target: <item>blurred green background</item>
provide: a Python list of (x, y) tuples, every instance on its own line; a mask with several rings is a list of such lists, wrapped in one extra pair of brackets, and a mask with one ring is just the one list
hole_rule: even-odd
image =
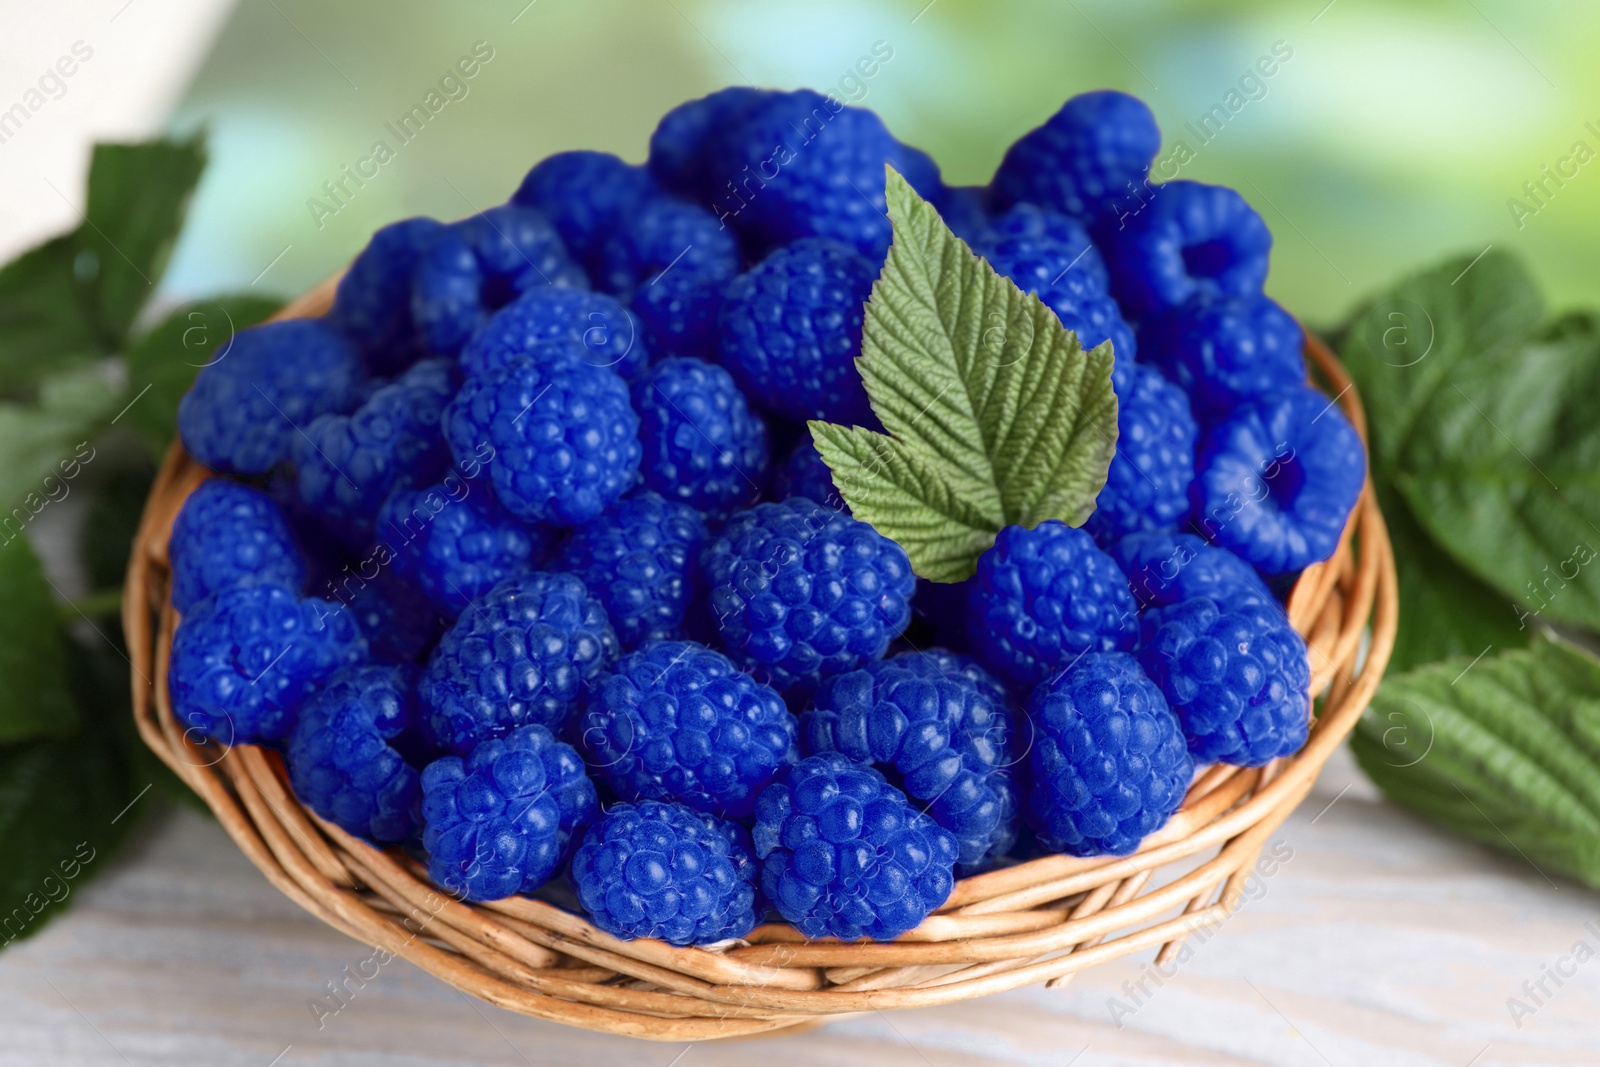
[[(1600, 5), (1518, 0), (1300, 0), (1266, 3), (1141, 0), (849, 0), (516, 0), (454, 3), (243, 0), (171, 122), (177, 132), (208, 126), (213, 158), (167, 281), (168, 296), (189, 297), (244, 287), (292, 295), (342, 266), (381, 223), (413, 213), (455, 218), (505, 199), (530, 164), (556, 150), (592, 146), (641, 161), (658, 116), (679, 101), (734, 83), (831, 88), (880, 40), (894, 51), (859, 101), (881, 113), (897, 135), (932, 152), (953, 184), (985, 182), (1008, 144), (1078, 91), (1110, 85), (1146, 98), (1164, 127), (1167, 153), (1182, 139), (1194, 153), (1180, 175), (1239, 187), (1269, 221), (1277, 240), (1270, 292), (1312, 323), (1330, 322), (1363, 293), (1443, 254), (1494, 246), (1523, 251), (1558, 307), (1593, 301), (1600, 230), (1600, 161), (1566, 163), (1561, 187), (1547, 177), (1581, 140), (1600, 152)], [(387, 130), (482, 40), (494, 56), (409, 144)], [(1206, 143), (1185, 127), (1220, 102), (1273, 46), (1292, 52), (1271, 77), (1243, 86), (1244, 106)], [(322, 190), (383, 140), (396, 155), (340, 205)], [(1522, 184), (1543, 179), (1546, 192), (1532, 200)], [(1537, 211), (1513, 218), (1510, 197)], [(318, 218), (308, 200), (339, 208)]]

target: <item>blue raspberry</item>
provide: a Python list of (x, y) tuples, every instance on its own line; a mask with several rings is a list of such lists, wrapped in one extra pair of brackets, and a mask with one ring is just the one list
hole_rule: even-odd
[(442, 630), (442, 621), (434, 604), (418, 586), (389, 570), (383, 570), (375, 579), (363, 582), (346, 603), (367, 643), (372, 659), (384, 664), (414, 664), (420, 661), (432, 647)]
[(834, 484), (831, 471), (817, 450), (808, 430), (801, 437), (786, 460), (778, 469), (775, 481), (775, 498), (781, 500), (797, 497), (805, 497), (816, 502), (848, 512), (848, 508)]
[(1109, 279), (1104, 261), (1084, 225), (1074, 217), (1026, 203), (1020, 203), (987, 221), (973, 246), (974, 251), (994, 261), (989, 251), (1003, 245), (1006, 259), (1022, 268), (1010, 275), (1022, 286), (1024, 276), (1035, 285), (1050, 283), (1068, 268), (1079, 268), (1093, 279), (1103, 293), (1109, 292)]
[[(940, 647), (934, 647), (921, 650), (913, 650), (917, 659), (913, 666), (930, 671), (937, 671), (941, 677), (958, 676), (974, 687), (1003, 712), (1009, 711), (1008, 693), (1004, 684), (987, 670), (975, 657)], [(913, 652), (902, 652), (896, 658), (909, 658)]]
[(528, 522), (544, 522), (563, 527), (578, 526), (596, 517), (632, 484), (640, 462), (639, 420), (630, 403), (627, 384), (614, 372), (569, 358), (540, 360), (518, 359), (481, 377), (470, 377), (444, 412), (445, 436), (458, 463), (466, 464), (487, 443), (494, 456), (487, 469), (498, 499), (509, 513)]
[(1023, 291), (1034, 293), (1056, 316), (1064, 328), (1073, 331), (1084, 348), (1092, 348), (1111, 340), (1114, 354), (1119, 361), (1131, 361), (1137, 353), (1137, 339), (1132, 327), (1125, 321), (1117, 304), (1087, 271), (1075, 267), (1056, 271), (1050, 281), (1038, 281), (1042, 276), (1055, 271), (1055, 258), (1040, 261), (1021, 251), (1038, 242), (1027, 239), (1007, 239), (990, 249), (990, 264), (998, 272), (1008, 277)]
[(349, 666), (332, 675), (325, 687), (306, 702), (284, 752), (290, 781), (297, 797), (325, 819), (366, 840), (381, 843), (403, 842), (414, 837), (420, 828), (416, 808), (420, 796), (419, 775), (391, 744), (416, 721), (415, 668), (408, 666)]
[(741, 257), (735, 237), (712, 214), (696, 204), (673, 197), (659, 195), (645, 201), (617, 227), (603, 247), (597, 284), (630, 305), (642, 322), (652, 351), (659, 354), (702, 355), (714, 348), (718, 315), (727, 283), (740, 269)]
[(492, 901), (538, 889), (555, 874), (580, 829), (597, 817), (597, 794), (578, 753), (541, 725), (524, 725), (499, 738), (484, 740), (465, 758), (447, 755), (429, 764), (421, 774), (423, 831), (430, 878), (439, 886), (469, 901)]
[(1194, 477), (1194, 453), (1198, 430), (1185, 393), (1154, 369), (1118, 358), (1111, 373), (1118, 403), (1118, 438), (1106, 481), (1085, 528), (1102, 546), (1128, 533), (1173, 527), (1188, 513), (1188, 491)]
[(1224, 416), (1239, 402), (1295, 387), (1305, 381), (1304, 334), (1298, 322), (1273, 300), (1260, 294), (1248, 296), (1200, 295), (1152, 319), (1147, 326), (1141, 325), (1141, 337), (1146, 340), (1144, 357), (1189, 394), (1198, 416), (1208, 422)]
[(980, 241), (990, 222), (986, 209), (987, 191), (984, 187), (942, 185), (930, 200), (949, 230), (971, 247)]
[(733, 843), (729, 824), (679, 805), (648, 801), (613, 806), (586, 833), (572, 861), (571, 876), (580, 902), (598, 928), (620, 939), (653, 938), (678, 946), (703, 945), (747, 935), (756, 925), (754, 863), (745, 848)]
[(1034, 692), (1027, 709), (1035, 731), (1029, 761), (1031, 786), (1026, 801), (1026, 816), (1044, 849), (1080, 856), (1134, 853), (1143, 838), (1161, 827), (1181, 805), (1195, 768), (1176, 718), (1159, 689), (1130, 654), (1091, 653)]
[(755, 189), (765, 182), (747, 168), (744, 173), (716, 174), (715, 146), (728, 130), (736, 128), (743, 115), (755, 105), (777, 95), (774, 91), (742, 86), (733, 86), (679, 105), (665, 114), (650, 138), (648, 168), (652, 176), (666, 188), (685, 196), (705, 196), (715, 201), (738, 188)]
[(563, 731), (589, 684), (617, 658), (617, 639), (604, 611), (575, 575), (536, 572), (505, 580), (476, 601), (444, 635), (429, 660), (418, 688), (428, 709), (423, 730), (440, 748), (463, 756), (480, 743), (531, 723)]
[(626, 379), (634, 379), (649, 365), (650, 357), (639, 318), (610, 295), (585, 290), (544, 287), (530, 291), (498, 311), (461, 350), (460, 363), (467, 376), (481, 376), (523, 357), (574, 356), (583, 362), (613, 370)]
[(1025, 690), (1056, 675), (1081, 654), (1132, 649), (1137, 633), (1137, 608), (1122, 572), (1085, 531), (1051, 520), (1031, 530), (1011, 525), (1000, 532), (994, 545), (981, 556), (968, 592), (968, 629), (970, 649), (983, 665), (1011, 686)]
[(275, 582), (227, 587), (183, 615), (174, 637), (167, 677), (175, 719), (192, 731), (226, 745), (276, 742), (289, 734), (305, 697), (339, 667), (359, 662), (367, 652), (353, 616), (340, 604), (311, 598), (302, 600), (293, 589)]
[(672, 357), (651, 368), (632, 388), (634, 407), (640, 418), (639, 436), (644, 452), (639, 471), (643, 485), (667, 498), (680, 501), (711, 515), (723, 514), (755, 500), (766, 481), (768, 458), (766, 423), (753, 413), (732, 377), (724, 368), (690, 357)]
[(574, 532), (551, 562), (552, 568), (576, 574), (604, 608), (611, 621), (622, 649), (630, 650), (647, 641), (681, 637), (685, 633), (691, 606), (700, 600), (699, 556), (707, 536), (706, 523), (696, 510), (685, 504), (669, 501), (646, 489), (630, 494), (599, 517)]
[[(923, 197), (935, 196), (941, 187), (938, 169), (926, 154), (898, 143), (873, 111), (843, 105), (810, 89), (772, 94), (756, 101), (728, 126), (715, 143), (710, 174), (736, 181), (734, 190), (707, 188), (701, 194), (712, 200), (719, 218), (737, 228), (754, 249), (772, 249), (809, 236), (835, 239), (878, 261), (888, 249), (891, 233), (885, 201), (885, 164), (895, 167)], [(758, 176), (754, 183), (739, 180), (745, 171)]]
[(450, 225), (426, 250), (416, 268), (412, 294), (412, 315), (430, 352), (452, 357), (492, 313), (523, 293), (542, 286), (586, 289), (589, 283), (581, 268), (570, 259), (553, 225), (540, 212), (504, 204)]
[(1209, 544), (1195, 534), (1168, 532), (1147, 532), (1128, 535), (1113, 543), (1107, 550), (1123, 571), (1140, 608), (1161, 607), (1198, 596), (1208, 596), (1223, 602), (1234, 602), (1248, 597), (1271, 603), (1273, 598), (1268, 588), (1254, 569), (1237, 555)]
[(915, 578), (904, 550), (868, 525), (834, 509), (800, 497), (781, 502), (760, 504), (731, 518), (704, 551), (703, 566), (710, 592), (710, 607), (723, 643), (735, 663), (786, 694), (806, 695), (823, 678), (880, 657), (907, 624)]
[(1042, 125), (1024, 135), (1009, 148), (992, 181), (992, 191), (1001, 208), (1027, 201), (1089, 222), (1121, 197), (1145, 184), (1147, 172), (1161, 145), (1161, 133), (1149, 108), (1137, 98), (1112, 90), (1100, 90), (1072, 97)]
[(530, 571), (540, 562), (553, 540), (553, 532), (544, 527), (526, 524), (507, 513), (483, 486), (473, 491), (471, 484), (455, 478), (433, 486), (396, 492), (385, 503), (379, 517), (378, 536), (402, 570), (446, 617), (454, 620), (468, 605), (504, 579)]
[(835, 242), (811, 238), (778, 250), (729, 285), (722, 316), (719, 358), (746, 393), (769, 410), (797, 422), (818, 418), (844, 424), (877, 425), (854, 360), (860, 352), (865, 304), (878, 270), (872, 261)]
[(752, 839), (761, 867), (761, 887), (778, 911), (808, 938), (892, 940), (916, 926), (947, 899), (954, 886), (953, 868), (959, 851), (955, 837), (909, 803), (905, 795), (876, 770), (836, 753), (809, 756), (779, 778), (759, 797)]
[(753, 823), (753, 818), (738, 822), (706, 816), (716, 830), (728, 840), (730, 846), (729, 857), (740, 877), (749, 881), (754, 891), (754, 909), (758, 922), (774, 910), (760, 886), (760, 865), (755, 856), (751, 834), (745, 823)]
[(379, 228), (339, 281), (330, 320), (357, 349), (369, 375), (384, 377), (399, 373), (426, 352), (412, 316), (411, 297), (414, 273), (424, 252), (447, 227), (432, 218), (411, 218)]
[(193, 457), (217, 472), (262, 475), (288, 458), (292, 440), (320, 414), (348, 411), (359, 402), (363, 378), (354, 349), (346, 340), (319, 320), (284, 320), (243, 329), (199, 373), (178, 407), (178, 426), (184, 446)]
[(1297, 751), (1307, 740), (1310, 714), (1310, 671), (1306, 645), (1276, 603), (1261, 600), (1223, 601), (1198, 597), (1147, 612), (1142, 618), (1139, 661), (1178, 716), (1190, 751), (1197, 761), (1259, 766)]
[(600, 250), (607, 235), (648, 197), (655, 193), (656, 185), (645, 168), (629, 164), (611, 153), (578, 149), (554, 154), (532, 167), (511, 199), (513, 204), (537, 210), (553, 222), (566, 249), (591, 272), (598, 267)]
[(655, 641), (621, 658), (611, 673), (601, 676), (579, 725), (587, 761), (623, 800), (669, 800), (722, 818), (745, 819), (753, 812), (757, 796), (782, 768), (797, 761), (796, 723), (779, 694), (738, 669), (726, 656), (692, 641)]
[(284, 513), (272, 498), (254, 488), (220, 477), (204, 481), (187, 497), (173, 524), (169, 547), (172, 570), (171, 602), (178, 611), (186, 612), (201, 601), (224, 588), (259, 581), (273, 581), (297, 590), (305, 585), (307, 569)]
[(1239, 193), (1231, 189), (1178, 179), (1151, 188), (1148, 199), (1116, 221), (1103, 221), (1095, 234), (1111, 265), (1112, 291), (1127, 315), (1138, 320), (1184, 303), (1199, 295), (1257, 296), (1267, 275), (1272, 236), (1263, 220)]
[(428, 484), (444, 472), (451, 459), (440, 428), (442, 411), (456, 391), (456, 373), (450, 361), (431, 359), (414, 364), (400, 378), (376, 390), (351, 415), (327, 414), (318, 417), (294, 439), (292, 453), (297, 471), (298, 496), (306, 508), (352, 547), (369, 543), (380, 506), (396, 487)]
[(976, 869), (989, 858), (1007, 854), (1016, 838), (1019, 803), (1009, 769), (1016, 759), (1012, 726), (1001, 687), (974, 660), (940, 651), (903, 653), (824, 680), (801, 722), (801, 736), (807, 753), (839, 752), (858, 763), (872, 764), (913, 799), (926, 805), (927, 814), (956, 837), (958, 862), (964, 869)]
[(1196, 459), (1197, 474), (1191, 490), (1194, 529), (1215, 544), (1236, 553), (1265, 575), (1281, 575), (1331, 556), (1365, 482), (1365, 453), (1359, 437), (1337, 404), (1307, 385), (1295, 389), (1241, 404), (1225, 419), (1203, 433)]

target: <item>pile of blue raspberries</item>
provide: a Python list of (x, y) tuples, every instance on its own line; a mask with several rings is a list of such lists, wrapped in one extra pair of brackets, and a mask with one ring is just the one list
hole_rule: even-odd
[[(301, 801), (351, 835), (425, 858), (432, 880), (466, 901), (551, 893), (613, 935), (698, 945), (743, 937), (773, 912), (810, 937), (893, 939), (945, 902), (957, 877), (1046, 853), (1126, 855), (1170, 818), (1201, 764), (1261, 765), (1300, 748), (1311, 720), (1307, 652), (1278, 599), (1301, 569), (1333, 552), (1365, 479), (1362, 446), (1340, 409), (1307, 385), (1299, 325), (1263, 292), (1271, 240), (1262, 218), (1232, 189), (1146, 177), (1161, 140), (1148, 107), (1115, 91), (1080, 95), (1010, 148), (987, 187), (947, 187), (928, 155), (895, 139), (876, 115), (816, 93), (732, 88), (675, 108), (655, 131), (643, 166), (598, 152), (568, 151), (537, 164), (506, 204), (453, 224), (414, 218), (381, 229), (340, 281), (331, 313), (244, 330), (197, 378), (178, 419), (187, 452), (218, 474), (190, 495), (171, 532), (172, 600), (180, 615), (167, 678), (175, 715), (191, 740), (275, 749)], [(895, 166), (980, 257), (1049, 306), (1086, 346), (1113, 341), (1120, 441), (1088, 524), (1005, 528), (963, 585), (919, 582), (902, 548), (850, 514), (803, 428), (807, 418), (877, 426), (856, 365), (867, 295), (888, 251), (884, 164)]]

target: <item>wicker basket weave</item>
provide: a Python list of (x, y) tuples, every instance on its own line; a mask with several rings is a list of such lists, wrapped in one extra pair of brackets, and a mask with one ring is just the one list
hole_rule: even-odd
[[(161, 465), (134, 546), (122, 612), (133, 666), (134, 715), (143, 740), (204, 799), (246, 856), (291, 900), (350, 937), (409, 961), (484, 1001), (524, 1014), (594, 1030), (651, 1039), (685, 1041), (753, 1035), (861, 1011), (936, 1005), (1043, 982), (1060, 986), (1082, 969), (1154, 947), (1169, 962), (1191, 932), (1224, 921), (1237, 904), (1261, 846), (1308, 792), (1325, 760), (1351, 730), (1379, 682), (1393, 643), (1397, 618), (1396, 565), (1369, 480), (1333, 557), (1304, 571), (1288, 601), (1289, 617), (1311, 648), (1312, 691), (1320, 700), (1309, 741), (1299, 753), (1257, 770), (1215, 765), (1197, 776), (1179, 812), (1132, 857), (1045, 857), (961, 880), (939, 911), (894, 943), (811, 942), (781, 923), (760, 926), (746, 940), (706, 949), (617, 939), (553, 904), (519, 897), (482, 905), (460, 903), (434, 888), (419, 864), (397, 852), (378, 850), (318, 818), (295, 799), (279, 757), (253, 745), (221, 750), (184, 734), (171, 713), (165, 673), (178, 615), (170, 604), (167, 547), (172, 520), (189, 492), (209, 475), (175, 441)], [(1366, 438), (1364, 413), (1348, 376), (1328, 348), (1308, 334), (1307, 354), (1315, 375)], [(331, 281), (284, 308), (280, 318), (320, 315), (332, 305)]]

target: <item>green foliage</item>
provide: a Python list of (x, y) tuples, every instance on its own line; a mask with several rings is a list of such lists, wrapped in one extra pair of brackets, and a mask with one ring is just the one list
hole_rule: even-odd
[(1378, 495), (1397, 559), (1400, 600), (1403, 607), (1400, 627), (1388, 670), (1398, 673), (1420, 665), (1455, 656), (1474, 657), (1488, 650), (1502, 650), (1524, 646), (1534, 632), (1534, 625), (1519, 622), (1518, 607), (1459, 564), (1427, 535), (1400, 494), (1380, 484)]
[(1600, 888), (1600, 661), (1565, 643), (1542, 637), (1531, 646), (1472, 662), (1461, 657), (1442, 661), (1387, 679), (1354, 733), (1351, 746), (1364, 769), (1387, 794), (1461, 834), (1523, 856), (1540, 869), (1562, 871)]
[(103, 344), (89, 316), (87, 289), (76, 277), (74, 267), (80, 248), (74, 235), (53, 238), (0, 269), (0, 390), (7, 394), (25, 392), (43, 375), (104, 353)]
[[(77, 724), (77, 716), (68, 690), (60, 631), (52, 624), (55, 614), (52, 592), (27, 538), (17, 535), (0, 545), (0, 599), (6, 610), (0, 613), (0, 744), (41, 735), (69, 733)], [(0, 801), (0, 818), (4, 818), (4, 804)]]
[(199, 136), (187, 141), (161, 141), (142, 144), (100, 144), (95, 147), (89, 175), (86, 218), (77, 235), (79, 246), (93, 258), (95, 266), (92, 313), (109, 351), (122, 345), (137, 314), (152, 296), (182, 224), (190, 196), (205, 165), (205, 152)]
[(1437, 391), (1425, 409), (1399, 472), (1399, 486), (1435, 539), (1509, 598), (1519, 600), (1545, 619), (1600, 628), (1600, 566), (1590, 565), (1600, 558), (1600, 334), (1591, 315), (1564, 317), (1496, 357), (1479, 351), (1453, 368), (1450, 385)]
[(0, 403), (0, 505), (4, 510), (0, 523), (9, 518), (17, 525), (8, 527), (8, 532), (25, 525), (73, 484), (86, 464), (92, 464), (99, 453), (93, 441), (116, 414), (120, 394), (100, 367), (90, 366), (61, 372), (41, 382), (38, 399), (31, 403), (13, 402)]
[(891, 168), (886, 191), (894, 241), (867, 305), (860, 368), (872, 407), (888, 433), (812, 421), (810, 427), (817, 446), (851, 512), (905, 547), (917, 574), (941, 582), (959, 581), (973, 574), (978, 558), (1005, 525), (1033, 526), (1053, 518), (1078, 526), (1090, 515), (1115, 451), (1117, 406), (1110, 379), (1113, 356), (1109, 342), (1086, 352), (1046, 306), (999, 275), (948, 230), (936, 212)]
[(97, 146), (91, 163), (88, 194), (80, 225), (70, 233), (49, 240), (0, 269), (0, 380), (6, 393), (24, 392), (41, 378), (83, 362), (118, 352), (137, 313), (149, 301), (181, 226), (189, 198), (204, 165), (204, 149), (198, 138), (189, 141)]
[[(80, 728), (69, 736), (0, 746), (0, 853), (7, 861), (0, 865), (0, 946), (31, 935), (62, 911), (70, 896), (104, 867), (152, 801), (144, 791), (155, 779), (139, 772), (149, 765), (134, 755), (135, 740), (127, 702), (126, 662), (118, 649), (102, 644), (97, 648), (69, 640), (66, 653), (81, 718)], [(111, 682), (117, 682), (120, 699), (109, 692)]]
[(1502, 362), (1511, 359), (1516, 346), (1536, 329), (1543, 315), (1543, 302), (1530, 277), (1515, 256), (1491, 251), (1474, 265), (1467, 256), (1448, 260), (1399, 282), (1370, 301), (1345, 326), (1340, 358), (1356, 377), (1369, 418), (1372, 451), (1382, 463), (1399, 469), (1415, 434), (1433, 432), (1422, 415), (1436, 394), (1450, 390), (1457, 366), (1480, 357)]
[(1352, 320), (1342, 354), (1360, 386), (1371, 416), (1373, 452), (1378, 479), (1401, 495), (1428, 537), (1484, 583), (1546, 620), (1600, 628), (1600, 568), (1587, 565), (1600, 556), (1600, 334), (1591, 315), (1574, 315), (1541, 327), (1542, 301), (1522, 266), (1509, 255), (1490, 253), (1468, 269), (1468, 261), (1451, 261), (1403, 282)]
[[(0, 617), (0, 906), (0, 946), (38, 930), (109, 858), (153, 801), (145, 787), (178, 795), (189, 792), (136, 739), (130, 714), (129, 663), (113, 608), (156, 461), (175, 433), (175, 407), (200, 366), (224, 349), (236, 330), (270, 316), (276, 305), (255, 296), (226, 297), (181, 308), (130, 345), (130, 328), (154, 292), (205, 160), (198, 140), (96, 147), (82, 224), (0, 268), (0, 596), (7, 609)], [(76, 606), (61, 604), (25, 535), (36, 516), (82, 494), (90, 499), (77, 559), (93, 584), (87, 622)]]
[(1600, 886), (1600, 663), (1548, 636), (1547, 623), (1600, 627), (1600, 398), (1600, 328), (1592, 315), (1578, 313), (1545, 324), (1542, 298), (1519, 261), (1494, 252), (1478, 260), (1455, 259), (1405, 280), (1358, 312), (1342, 330), (1341, 354), (1360, 387), (1370, 416), (1373, 471), (1397, 558), (1401, 598), (1400, 630), (1389, 674), (1351, 742), (1359, 761), (1385, 794), (1457, 831)]

